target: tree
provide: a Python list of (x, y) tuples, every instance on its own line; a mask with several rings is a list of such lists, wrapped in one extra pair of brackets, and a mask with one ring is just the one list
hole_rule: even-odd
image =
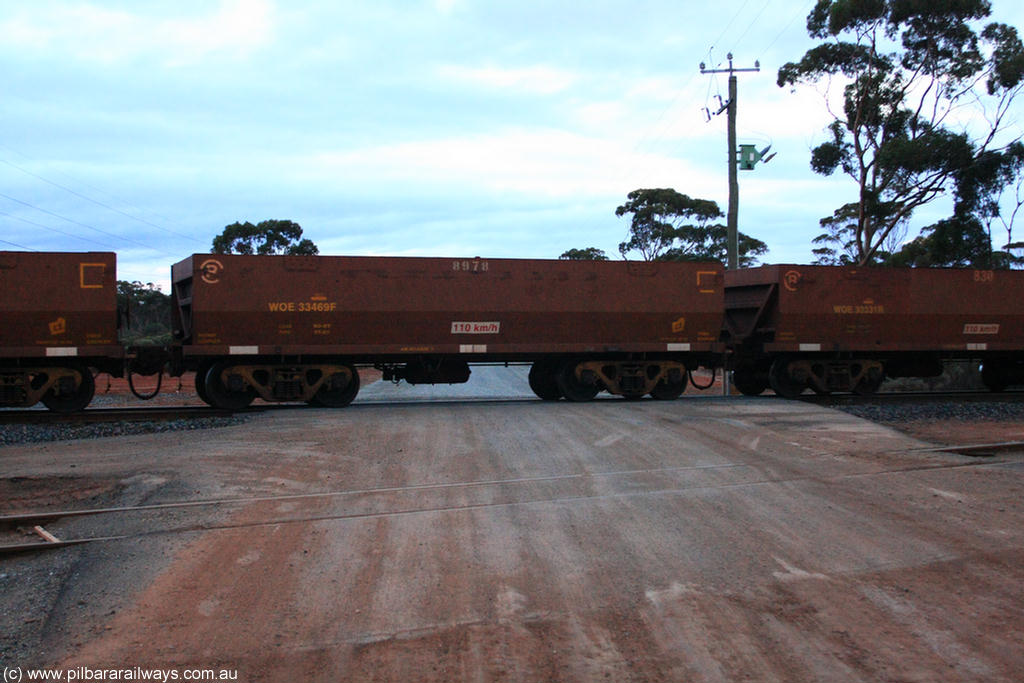
[(311, 240), (302, 238), (302, 228), (295, 222), (288, 220), (265, 220), (256, 225), (249, 222), (241, 223), (237, 222), (225, 227), (224, 231), (213, 240), (212, 249), (214, 253), (261, 254), (315, 255), (319, 253), (317, 247)]
[(580, 249), (574, 248), (564, 252), (558, 258), (562, 260), (587, 260), (606, 261), (610, 260), (606, 253), (602, 250), (594, 247)]
[[(991, 8), (988, 0), (818, 0), (807, 19), (808, 34), (824, 42), (810, 49), (799, 62), (785, 64), (778, 72), (779, 87), (844, 78), (843, 111), (834, 113), (828, 140), (812, 150), (811, 167), (817, 174), (830, 175), (840, 169), (858, 184), (858, 200), (837, 209), (822, 240), (842, 249), (849, 244), (857, 263), (874, 262), (892, 234), (904, 229), (916, 209), (951, 191), (967, 201), (970, 184), (982, 176), (988, 179), (980, 185), (993, 190), (1013, 181), (996, 169), (1021, 169), (1014, 165), (1016, 139), (1007, 142), (1008, 112), (1024, 85), (1024, 48), (1015, 28), (991, 22), (979, 34), (971, 25), (989, 16)], [(960, 206), (958, 220), (962, 226), (967, 213), (984, 222), (992, 204), (966, 201)]]
[[(954, 216), (961, 220), (972, 220), (981, 226), (987, 235), (990, 254), (990, 268), (1024, 267), (1024, 258), (1019, 254), (1013, 254), (1024, 246), (1013, 239), (1013, 228), (1016, 217), (1024, 203), (1022, 188), (1024, 184), (1024, 144), (1015, 142), (1002, 151), (984, 154), (965, 172), (959, 182)], [(1005, 236), (997, 241), (992, 228), (998, 222), (1005, 231)], [(1005, 190), (1012, 186), (1016, 192), (1013, 201), (1004, 201)], [(1008, 216), (1002, 213), (1003, 204), (1013, 206)], [(1000, 249), (993, 249), (994, 244), (1004, 243)]]
[(117, 297), (119, 310), (127, 312), (126, 322), (122, 327), (120, 335), (123, 343), (127, 345), (136, 344), (169, 344), (171, 340), (171, 297), (160, 290), (159, 286), (149, 283), (143, 284), (137, 281), (130, 282), (117, 280)]
[(959, 218), (955, 217), (946, 219), (924, 229), (923, 234), (906, 244), (897, 252), (887, 256), (884, 262), (888, 265), (923, 267), (970, 267), (984, 269), (994, 268), (993, 256), (989, 239), (984, 228), (978, 220), (972, 217)]
[[(921, 236), (903, 246), (901, 250), (885, 259), (887, 263), (898, 265), (956, 267), (970, 267), (984, 269), (1020, 267), (1024, 262), (1011, 251), (1019, 246), (1011, 242), (1013, 217), (1021, 207), (1021, 169), (1024, 164), (1024, 145), (1018, 142), (998, 153), (983, 154), (957, 177), (953, 216), (924, 228)], [(1000, 214), (1004, 188), (1013, 183), (1016, 177), (1016, 206), (1008, 219)], [(1001, 221), (1007, 232), (1005, 240), (1007, 244), (1000, 250), (993, 249), (993, 224), (997, 219)]]
[[(627, 202), (616, 209), (616, 215), (620, 217), (628, 213), (632, 215), (628, 240), (618, 246), (623, 257), (637, 250), (646, 261), (700, 261), (715, 260), (725, 263), (727, 259), (727, 227), (719, 223), (712, 224), (713, 220), (724, 217), (715, 201), (692, 198), (667, 187), (667, 189), (636, 189), (627, 195)], [(739, 261), (741, 266), (755, 265), (757, 257), (767, 252), (767, 246), (759, 240), (739, 233)]]

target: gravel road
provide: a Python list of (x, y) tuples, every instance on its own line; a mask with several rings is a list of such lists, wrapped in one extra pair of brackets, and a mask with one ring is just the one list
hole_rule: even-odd
[(606, 400), (583, 405), (528, 400), (521, 370), (488, 369), (474, 376), (464, 396), (438, 395), (439, 388), (374, 387), (346, 410), (272, 411), (240, 426), (197, 432), (12, 446), (0, 450), (3, 507), (99, 505), (260, 496), (277, 498), (204, 510), (56, 522), (46, 528), (59, 535), (130, 533), (129, 539), (0, 560), (0, 652), (5, 666), (223, 668), (239, 671), (239, 680), (522, 681), (1017, 681), (1024, 666), (1024, 465), (1018, 452), (981, 459), (939, 452), (893, 430), (814, 405), (765, 399), (706, 397), (671, 402)]

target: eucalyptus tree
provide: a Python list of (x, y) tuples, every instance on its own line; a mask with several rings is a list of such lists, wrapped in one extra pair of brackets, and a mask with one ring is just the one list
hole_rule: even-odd
[(1024, 49), (1015, 27), (997, 23), (982, 24), (992, 13), (988, 0), (818, 0), (807, 19), (808, 35), (821, 42), (807, 51), (800, 61), (788, 63), (779, 69), (777, 82), (780, 87), (823, 83), (842, 86), (842, 105), (834, 109), (826, 141), (811, 150), (811, 168), (826, 176), (841, 170), (857, 183), (857, 197), (821, 221), (827, 232), (819, 238), (819, 259), (868, 263), (878, 260), (907, 226), (915, 210), (946, 194), (953, 197), (955, 219), (965, 225), (974, 220), (988, 225), (999, 212), (999, 202), (990, 201), (1019, 176), (1024, 151), (1010, 110), (1024, 86)]
[[(636, 189), (627, 195), (627, 202), (615, 209), (618, 217), (631, 214), (629, 238), (618, 246), (623, 258), (636, 251), (646, 261), (702, 261), (715, 260), (725, 263), (727, 259), (727, 227), (715, 220), (724, 216), (716, 201), (689, 197), (671, 188)], [(754, 265), (758, 257), (767, 252), (767, 246), (761, 240), (739, 233), (739, 264), (744, 267)]]
[(212, 248), (213, 253), (260, 254), (318, 255), (318, 247), (310, 240), (302, 237), (302, 228), (298, 223), (288, 220), (266, 220), (254, 225), (250, 222), (236, 222), (225, 227), (221, 234), (213, 239)]

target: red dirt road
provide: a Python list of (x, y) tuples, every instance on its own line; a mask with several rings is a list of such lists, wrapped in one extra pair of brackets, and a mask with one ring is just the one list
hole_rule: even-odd
[[(342, 411), (273, 411), (246, 425), (196, 434), (154, 435), (91, 443), (13, 447), (0, 451), (5, 471), (33, 477), (90, 476), (122, 483), (137, 502), (268, 496), (274, 500), (151, 516), (134, 528), (149, 535), (61, 551), (76, 564), (52, 602), (39, 646), (16, 665), (235, 669), (243, 681), (595, 681), (1017, 681), (1024, 668), (1024, 466), (1018, 453), (982, 459), (928, 451), (908, 437), (823, 408), (774, 400), (699, 398), (666, 403), (605, 401), (583, 406), (532, 401), (354, 405)], [(94, 520), (48, 526), (54, 533), (101, 533), (133, 527), (132, 520)], [(19, 563), (48, 562), (50, 554), (0, 562), (0, 572), (18, 573)]]

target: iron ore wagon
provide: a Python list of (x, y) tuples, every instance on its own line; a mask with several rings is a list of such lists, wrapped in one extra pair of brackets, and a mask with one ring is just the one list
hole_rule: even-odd
[(731, 347), (735, 386), (745, 394), (759, 394), (769, 386), (778, 394), (792, 398), (808, 387), (818, 392), (847, 391), (872, 394), (886, 377), (925, 377), (942, 375), (944, 359), (978, 359), (982, 364), (982, 379), (991, 391), (1000, 391), (1024, 380), (1024, 272), (953, 269), (913, 269), (776, 265), (726, 272), (725, 276), (724, 338)]
[(116, 282), (116, 254), (104, 252), (68, 253), (0, 252), (0, 406), (31, 406), (41, 401), (51, 410), (62, 412), (81, 410), (91, 401), (96, 389), (91, 368), (121, 376), (124, 353), (118, 339), (118, 316)]
[(628, 397), (676, 398), (685, 390), (688, 369), (721, 362), (722, 267), (716, 263), (656, 263), (488, 259), (309, 256), (256, 256), (205, 254), (190, 257), (172, 266), (173, 328), (178, 339), (171, 374), (195, 369), (197, 390), (208, 403), (227, 408), (243, 407), (258, 396), (267, 401), (303, 401), (328, 406), (345, 406), (359, 391), (358, 366), (375, 366), (386, 379), (417, 384), (467, 382), (471, 363), (531, 363), (530, 385), (541, 398), (586, 401), (602, 390)]

